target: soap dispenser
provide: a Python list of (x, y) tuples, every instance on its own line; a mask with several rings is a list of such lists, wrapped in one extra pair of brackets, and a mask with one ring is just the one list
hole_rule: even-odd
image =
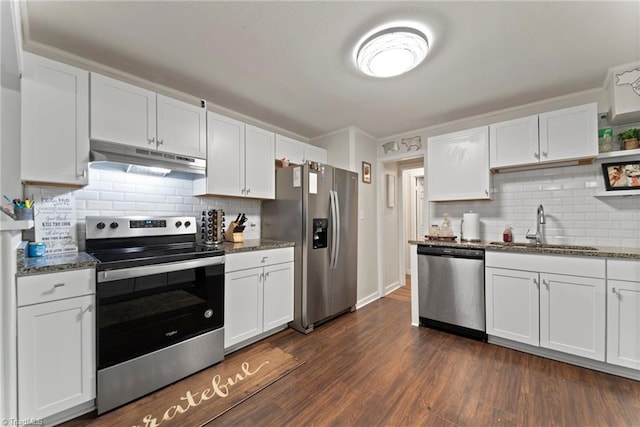
[(513, 236), (512, 229), (510, 225), (507, 225), (504, 230), (503, 233), (503, 242), (508, 243), (513, 242)]

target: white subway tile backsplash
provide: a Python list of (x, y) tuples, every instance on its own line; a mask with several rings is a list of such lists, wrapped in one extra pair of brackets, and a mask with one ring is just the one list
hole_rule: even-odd
[(637, 225), (640, 221), (640, 197), (595, 197), (596, 192), (602, 191), (603, 182), (601, 166), (597, 164), (592, 164), (493, 174), (494, 199), (486, 202), (463, 202), (431, 203), (431, 224), (440, 224), (444, 213), (450, 213), (455, 231), (459, 229), (462, 213), (472, 210), (479, 213), (482, 224), (481, 231), (483, 240), (501, 240), (503, 227), (508, 224), (514, 227), (514, 241), (525, 241), (524, 234), (528, 229), (535, 230), (537, 205), (543, 204), (548, 222), (542, 226), (545, 237), (550, 242), (571, 239), (575, 244), (634, 247), (640, 247), (640, 232)]

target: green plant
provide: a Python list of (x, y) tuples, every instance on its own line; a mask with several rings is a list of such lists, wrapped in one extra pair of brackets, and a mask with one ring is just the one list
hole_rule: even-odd
[(640, 139), (640, 129), (638, 128), (630, 128), (623, 132), (618, 134), (618, 138), (621, 140), (629, 139), (638, 138)]

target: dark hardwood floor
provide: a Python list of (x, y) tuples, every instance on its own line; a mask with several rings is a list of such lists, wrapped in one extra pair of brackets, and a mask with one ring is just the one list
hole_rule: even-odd
[(208, 426), (536, 426), (640, 426), (640, 382), (634, 381), (421, 327), (410, 327), (410, 305), (406, 296), (408, 287), (319, 327), (308, 336), (288, 329), (265, 340), (306, 363), (292, 372), (213, 421)]
[(289, 329), (267, 339), (272, 344), (303, 360), (306, 364), (217, 419), (209, 425), (338, 426), (403, 425), (467, 426), (640, 426), (640, 382), (626, 379), (455, 336), (429, 329), (410, 326), (410, 303), (394, 296), (383, 298), (318, 328), (307, 336)]

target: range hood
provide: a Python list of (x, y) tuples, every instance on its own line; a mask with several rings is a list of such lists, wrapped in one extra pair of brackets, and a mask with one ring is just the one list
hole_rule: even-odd
[(177, 172), (182, 172), (202, 176), (206, 174), (206, 159), (199, 158), (170, 153), (114, 143), (101, 141), (90, 140), (90, 162), (110, 162), (128, 165), (133, 165), (164, 168)]

